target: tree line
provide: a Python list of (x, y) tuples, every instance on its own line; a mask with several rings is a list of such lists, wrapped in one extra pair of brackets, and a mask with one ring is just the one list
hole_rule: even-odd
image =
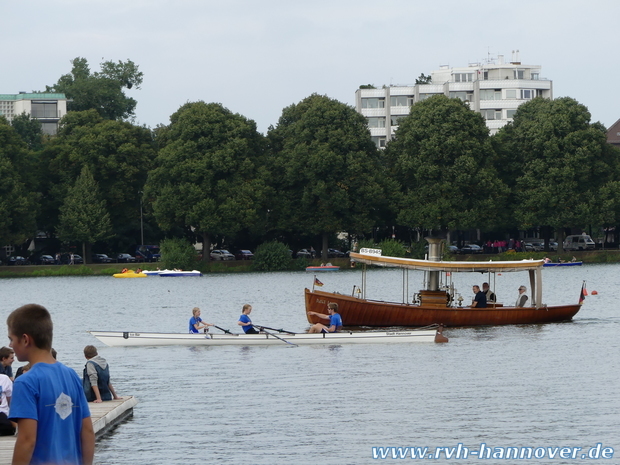
[(601, 123), (592, 123), (587, 107), (571, 98), (547, 99), (537, 98), (519, 106), (513, 121), (491, 136), (481, 115), (471, 110), (466, 102), (439, 95), (414, 104), (409, 115), (401, 120), (394, 138), (383, 151), (374, 145), (364, 117), (351, 106), (317, 93), (283, 109), (277, 124), (263, 135), (257, 131), (255, 122), (216, 103), (192, 102), (181, 105), (167, 124), (151, 129), (131, 123), (136, 101), (125, 96), (124, 89), (141, 85), (143, 77), (133, 62), (101, 63), (101, 71), (92, 74), (85, 59), (75, 58), (72, 71), (46, 90), (65, 93), (72, 101), (55, 137), (42, 136), (40, 124), (26, 115), (16, 116), (11, 123), (0, 116), (0, 244), (20, 246), (40, 232), (47, 234), (49, 252), (80, 245), (87, 261), (91, 252), (127, 251), (144, 237), (145, 243), (157, 243), (165, 237), (187, 237), (191, 242), (202, 241), (207, 252), (214, 245), (237, 245), (246, 249), (274, 239), (298, 248), (312, 245), (325, 252), (341, 231), (360, 239), (393, 235), (407, 243), (426, 234), (443, 235), (479, 229), (486, 238), (518, 237), (519, 230), (538, 230), (544, 237), (561, 239), (571, 227), (595, 231), (620, 225), (620, 151), (606, 142), (606, 129)]

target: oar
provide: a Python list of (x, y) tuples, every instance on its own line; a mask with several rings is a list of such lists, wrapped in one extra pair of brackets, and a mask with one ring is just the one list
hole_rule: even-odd
[(275, 331), (281, 333), (285, 333), (293, 335), (297, 334), (296, 333), (288, 331), (281, 329), (277, 329), (263, 326), (255, 325), (254, 326), (259, 328), (261, 329), (265, 329)]
[(273, 333), (269, 332), (264, 329), (262, 330), (267, 334), (280, 340), (292, 346), (297, 347), (297, 345), (286, 340)]
[(234, 334), (229, 331), (230, 330), (224, 329), (216, 325), (212, 325), (216, 328), (222, 331), (227, 334)]

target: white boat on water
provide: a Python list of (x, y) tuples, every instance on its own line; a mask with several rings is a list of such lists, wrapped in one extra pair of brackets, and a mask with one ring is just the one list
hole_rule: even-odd
[(142, 273), (148, 276), (174, 277), (189, 276), (202, 276), (201, 272), (197, 270), (188, 271), (180, 270), (171, 270), (165, 269), (167, 270), (157, 270), (151, 271), (147, 270), (143, 270)]
[(375, 343), (430, 342), (447, 342), (448, 340), (442, 333), (443, 327), (429, 329), (422, 329), (383, 331), (354, 332), (346, 331), (335, 333), (286, 333), (276, 334), (272, 332), (256, 334), (192, 334), (140, 332), (102, 331), (89, 331), (89, 333), (108, 346), (167, 346), (174, 345), (197, 346), (248, 345), (283, 345), (289, 343), (295, 345), (326, 344)]

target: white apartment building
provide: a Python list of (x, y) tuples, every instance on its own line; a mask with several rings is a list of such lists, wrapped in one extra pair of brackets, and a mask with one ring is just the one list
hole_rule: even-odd
[(412, 105), (433, 95), (442, 94), (452, 98), (459, 98), (469, 103), (471, 109), (481, 113), (491, 134), (495, 134), (499, 129), (512, 119), (517, 108), (520, 104), (539, 96), (552, 99), (552, 81), (541, 77), (541, 65), (524, 65), (518, 62), (518, 51), (513, 54), (513, 61), (505, 63), (502, 54), (485, 64), (473, 63), (466, 67), (454, 68), (442, 65), (439, 70), (431, 71), (431, 83), (406, 86), (385, 86), (379, 89), (357, 89), (355, 109), (367, 118), (371, 135), (378, 147), (383, 148), (394, 135), (400, 119), (408, 115)]
[(42, 130), (44, 134), (55, 135), (58, 129), (59, 120), (67, 113), (67, 99), (64, 93), (29, 93), (21, 92), (18, 94), (0, 94), (0, 115), (4, 116), (10, 121), (16, 116), (25, 113), (40, 121), (42, 125)]

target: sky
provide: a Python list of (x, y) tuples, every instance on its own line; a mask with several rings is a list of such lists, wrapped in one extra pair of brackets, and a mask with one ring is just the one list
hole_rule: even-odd
[(99, 71), (100, 62), (132, 60), (145, 75), (141, 88), (127, 91), (137, 102), (135, 123), (152, 127), (169, 123), (169, 117), (183, 104), (196, 101), (215, 102), (256, 122), (258, 130), (265, 134), (270, 125), (276, 126), (283, 109), (317, 92), (354, 107), (355, 90), (361, 85), (413, 85), (420, 73), (429, 74), (443, 65), (459, 67), (503, 55), (509, 62), (513, 50), (519, 50), (520, 61), (526, 65), (542, 65), (541, 78), (553, 80), (553, 98), (569, 96), (588, 107), (593, 122), (598, 121), (609, 127), (620, 118), (620, 61), (618, 57), (620, 2), (616, 0), (521, 0), (517, 2), (498, 0), (424, 0), (317, 0), (309, 1), (287, 0), (53, 0), (0, 0), (0, 53), (1, 59), (0, 94), (41, 91), (71, 71), (71, 60), (77, 57), (87, 58), (91, 71)]

